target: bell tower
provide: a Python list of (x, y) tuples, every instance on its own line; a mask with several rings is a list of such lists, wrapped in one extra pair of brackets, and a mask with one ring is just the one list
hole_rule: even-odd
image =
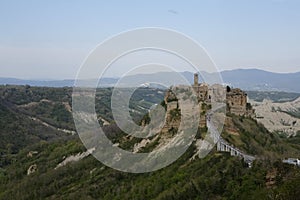
[(198, 86), (198, 80), (199, 82), (198, 77), (198, 73), (195, 73), (194, 76), (194, 86)]

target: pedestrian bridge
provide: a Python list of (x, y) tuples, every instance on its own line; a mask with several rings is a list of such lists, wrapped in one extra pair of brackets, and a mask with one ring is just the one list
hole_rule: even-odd
[(233, 156), (242, 157), (244, 161), (248, 164), (249, 167), (251, 167), (253, 162), (255, 159), (255, 157), (251, 155), (249, 155), (243, 152), (237, 148), (230, 144), (222, 138), (220, 132), (212, 125), (210, 121), (212, 112), (210, 112), (208, 113), (207, 122), (207, 126), (210, 133), (210, 136), (214, 142), (215, 143), (217, 144), (217, 151), (226, 152), (230, 152), (230, 155)]
[(243, 159), (248, 165), (250, 168), (252, 165), (252, 163), (255, 159), (255, 157), (244, 153), (240, 150), (237, 148), (233, 146), (227, 142), (222, 138), (220, 137), (218, 142), (217, 143), (217, 151), (226, 152), (230, 152), (231, 157), (232, 156), (236, 156), (244, 158)]

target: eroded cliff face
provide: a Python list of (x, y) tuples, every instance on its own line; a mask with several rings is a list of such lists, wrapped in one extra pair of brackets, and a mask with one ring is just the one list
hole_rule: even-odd
[(257, 121), (261, 123), (271, 132), (278, 132), (285, 135), (289, 137), (294, 136), (300, 131), (300, 116), (299, 112), (300, 108), (300, 98), (293, 101), (283, 102), (273, 102), (270, 100), (265, 100), (261, 102), (251, 101), (251, 103), (255, 110)]
[[(166, 93), (163, 102), (156, 107), (162, 107), (164, 110), (164, 121), (160, 129), (156, 129), (156, 135), (149, 138), (137, 140), (130, 150), (136, 153), (141, 152), (159, 151), (170, 144), (178, 143), (178, 146), (183, 140), (179, 138), (189, 134), (189, 131), (195, 133), (192, 140), (195, 144), (195, 148), (197, 149), (193, 158), (200, 154), (199, 152), (203, 151), (203, 147), (211, 150), (218, 140), (223, 130), (230, 135), (240, 136), (240, 133), (238, 129), (234, 124), (232, 120), (232, 116), (245, 116), (250, 117), (255, 112), (247, 101), (247, 94), (239, 89), (234, 89), (217, 85), (210, 86), (207, 84), (197, 84), (199, 85), (185, 86), (175, 86), (169, 89)], [(151, 112), (157, 112), (153, 108), (141, 122), (142, 128), (151, 125), (152, 121), (156, 121), (158, 117)], [(182, 126), (187, 127), (191, 126), (196, 123), (196, 128), (188, 131), (186, 128), (183, 132)], [(225, 122), (220, 126), (216, 126), (213, 124), (221, 124), (216, 121)], [(134, 141), (134, 138), (127, 138), (127, 142)], [(215, 133), (212, 133), (212, 126), (215, 131)], [(218, 110), (222, 107), (223, 111)], [(208, 135), (208, 129), (210, 130)]]

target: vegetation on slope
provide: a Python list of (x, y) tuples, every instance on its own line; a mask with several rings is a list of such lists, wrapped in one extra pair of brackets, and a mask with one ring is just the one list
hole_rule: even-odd
[[(197, 159), (190, 162), (190, 158), (194, 152), (194, 148), (190, 147), (189, 149), (181, 158), (171, 165), (161, 170), (155, 172), (143, 174), (130, 174), (117, 171), (104, 166), (98, 161), (91, 156), (78, 162), (71, 163), (55, 170), (55, 166), (62, 161), (64, 156), (70, 155), (85, 150), (77, 139), (66, 142), (48, 143), (40, 143), (30, 148), (25, 149), (18, 154), (15, 158), (16, 162), (7, 167), (2, 170), (0, 189), (0, 199), (108, 199), (277, 199), (292, 199), (299, 195), (300, 169), (277, 161), (272, 163), (258, 160), (254, 164), (252, 168), (248, 168), (242, 160), (236, 157), (232, 157), (227, 153), (219, 153), (213, 152), (203, 159)], [(275, 183), (269, 189), (266, 185), (266, 175), (271, 170), (276, 170)], [(37, 172), (28, 176), (26, 174), (27, 168), (33, 163), (37, 164), (38, 168)], [(26, 157), (28, 150), (35, 150), (40, 153), (31, 158)]]
[[(70, 155), (75, 155), (86, 150), (76, 135), (60, 136), (55, 140), (47, 140), (53, 136), (60, 133), (28, 118), (17, 105), (22, 105), (47, 99), (55, 103), (65, 102), (68, 95), (62, 93), (66, 89), (29, 88), (21, 87), (16, 89), (13, 93), (2, 98), (0, 105), (0, 138), (1, 157), (0, 176), (0, 199), (110, 199), (167, 199), (292, 199), (297, 199), (300, 194), (300, 168), (282, 163), (281, 158), (288, 156), (299, 157), (299, 137), (289, 138), (283, 138), (269, 132), (253, 119), (231, 115), (233, 127), (236, 131), (236, 135), (225, 131), (222, 135), (225, 139), (247, 153), (256, 155), (258, 159), (253, 163), (253, 167), (249, 168), (239, 157), (231, 157), (228, 153), (221, 153), (214, 150), (203, 159), (190, 160), (196, 150), (194, 145), (190, 146), (187, 152), (171, 165), (158, 171), (142, 174), (132, 174), (120, 172), (103, 165), (93, 157), (89, 156), (77, 162), (72, 162), (55, 170), (57, 165)], [(111, 89), (104, 89), (98, 92), (98, 100), (103, 106), (99, 106), (100, 115), (112, 123), (105, 127), (106, 134), (115, 142), (119, 142), (124, 136), (111, 119), (108, 94), (111, 93)], [(152, 94), (157, 95), (158, 91), (152, 90), (136, 95), (141, 99), (133, 100), (139, 106), (143, 101), (142, 94)], [(27, 170), (32, 164), (37, 164), (37, 171), (27, 176)], [(65, 108), (59, 107), (56, 115), (63, 118), (65, 111), (59, 110)], [(37, 117), (42, 118), (41, 114), (33, 108), (26, 111), (35, 113)], [(12, 151), (5, 146), (11, 142), (16, 148)], [(44, 113), (50, 113), (53, 108), (49, 104)], [(37, 151), (34, 155), (28, 156), (29, 151)], [(145, 105), (153, 105), (158, 99)], [(5, 87), (0, 90), (12, 89), (12, 87)], [(60, 120), (54, 119), (55, 126)], [(38, 93), (41, 97), (35, 97)], [(49, 115), (49, 119), (55, 118)], [(268, 179), (271, 175), (273, 180)]]
[(231, 118), (234, 125), (238, 132), (238, 134), (231, 134), (226, 131), (226, 127), (222, 135), (227, 141), (244, 151), (250, 154), (255, 155), (259, 158), (263, 159), (267, 158), (271, 160), (274, 160), (287, 157), (299, 157), (300, 149), (300, 144), (291, 144), (286, 140), (282, 140), (278, 134), (274, 133), (270, 133), (263, 125), (252, 119), (247, 117), (231, 115), (229, 117)]

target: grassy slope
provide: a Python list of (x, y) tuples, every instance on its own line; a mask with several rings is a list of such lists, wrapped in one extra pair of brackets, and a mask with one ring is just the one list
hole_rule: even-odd
[[(57, 131), (49, 127), (46, 127), (40, 123), (37, 122), (30, 119), (28, 116), (16, 111), (10, 107), (8, 107), (4, 101), (0, 100), (0, 155), (17, 153), (19, 150), (25, 147), (30, 144), (43, 140), (47, 141), (66, 136), (63, 132)], [(3, 161), (3, 157), (1, 157), (1, 161)]]
[[(78, 138), (72, 137), (63, 140), (48, 142), (38, 139), (34, 145), (31, 141), (26, 141), (17, 154), (7, 154), (6, 158), (7, 164), (0, 169), (0, 199), (110, 199), (234, 199), (280, 199), (294, 199), (299, 197), (300, 169), (284, 164), (278, 159), (287, 155), (299, 155), (299, 138), (280, 138), (275, 135), (268, 133), (266, 129), (251, 119), (232, 116), (234, 125), (239, 132), (239, 136), (230, 135), (226, 132), (222, 134), (226, 139), (246, 152), (262, 158), (254, 163), (253, 168), (249, 169), (238, 157), (230, 157), (227, 153), (211, 152), (206, 158), (190, 161), (190, 157), (194, 154), (194, 146), (190, 148), (181, 158), (171, 165), (159, 171), (143, 174), (131, 174), (119, 172), (104, 166), (91, 156), (55, 170), (56, 165), (62, 161), (64, 156), (72, 155), (85, 150)], [(2, 125), (10, 135), (15, 130), (22, 130), (18, 136), (18, 141), (22, 141), (23, 133), (32, 133), (32, 128), (39, 125), (28, 123), (24, 118), (18, 118), (22, 121), (15, 120), (19, 117), (2, 106)], [(266, 173), (276, 168), (276, 184), (271, 188), (267, 189), (265, 185)], [(33, 164), (37, 164), (38, 171), (30, 176), (26, 176), (27, 168)], [(37, 150), (39, 154), (27, 158), (27, 152)], [(33, 100), (38, 101), (34, 95), (30, 98), (24, 97), (29, 100), (21, 103), (27, 103)], [(33, 88), (38, 92), (43, 92), (51, 95), (51, 90), (40, 90)], [(10, 101), (16, 103), (17, 98), (11, 94)], [(4, 122), (16, 122), (14, 127), (9, 126)], [(105, 90), (103, 94), (109, 93), (111, 90)], [(40, 99), (48, 97), (41, 95)], [(66, 96), (62, 95), (57, 101)], [(27, 88), (21, 88), (22, 92)]]
[(285, 157), (299, 157), (300, 149), (300, 143), (289, 143), (295, 139), (292, 138), (289, 140), (280, 137), (274, 133), (270, 133), (262, 124), (257, 123), (257, 121), (249, 118), (236, 116), (231, 115), (234, 126), (238, 129), (239, 135), (232, 135), (225, 132), (223, 133), (223, 137), (228, 141), (247, 153), (258, 156), (258, 158), (264, 159), (266, 157), (271, 160), (279, 159)]
[[(272, 136), (250, 119), (243, 119), (239, 129), (246, 130), (250, 127), (258, 132), (253, 135), (237, 136), (238, 143), (234, 143), (248, 153), (262, 153), (261, 159), (255, 162), (253, 168), (249, 169), (239, 158), (230, 157), (228, 153), (211, 152), (206, 158), (193, 161), (189, 160), (194, 151), (193, 146), (178, 160), (170, 166), (155, 172), (143, 174), (131, 174), (119, 172), (104, 166), (91, 156), (80, 161), (55, 170), (55, 166), (66, 156), (85, 150), (77, 138), (66, 142), (46, 143), (40, 143), (21, 151), (15, 158), (16, 162), (3, 169), (0, 190), (0, 199), (36, 199), (40, 198), (51, 199), (163, 199), (270, 199), (279, 194), (285, 199), (292, 199), (299, 194), (300, 169), (292, 166), (282, 164), (280, 160), (275, 160), (282, 155), (281, 151), (269, 144), (275, 142), (284, 148), (291, 148), (285, 140)], [(272, 169), (277, 169), (276, 184), (272, 189), (267, 189), (265, 185), (265, 175)], [(38, 172), (27, 177), (26, 171), (31, 164), (38, 164)], [(40, 153), (31, 158), (25, 157), (29, 150), (36, 150)], [(298, 143), (293, 149), (299, 148)], [(233, 118), (239, 122), (239, 117)], [(255, 150), (251, 148), (254, 144)]]

